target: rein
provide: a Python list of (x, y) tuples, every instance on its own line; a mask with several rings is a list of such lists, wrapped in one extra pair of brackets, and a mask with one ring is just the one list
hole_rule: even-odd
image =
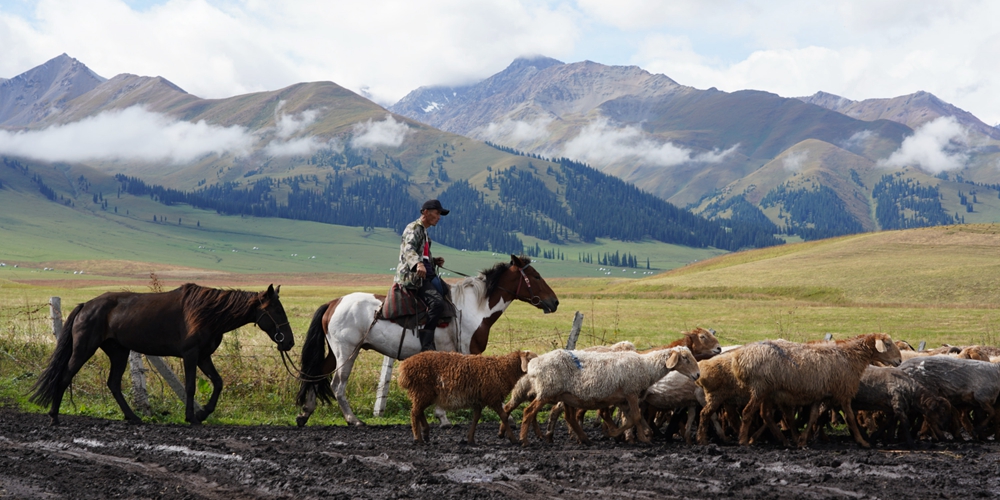
[(463, 277), (471, 277), (473, 276), (467, 274), (450, 269), (443, 266), (438, 266), (439, 268), (453, 273), (459, 275)]

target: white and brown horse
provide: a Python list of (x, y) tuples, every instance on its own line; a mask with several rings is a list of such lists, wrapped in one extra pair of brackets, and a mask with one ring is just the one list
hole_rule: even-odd
[[(315, 409), (317, 398), (326, 402), (336, 399), (347, 422), (353, 425), (363, 425), (351, 409), (346, 397), (346, 388), (355, 360), (361, 349), (372, 349), (392, 358), (401, 360), (420, 352), (420, 343), (416, 335), (405, 332), (401, 326), (389, 320), (374, 320), (376, 312), (381, 307), (382, 297), (369, 293), (352, 293), (323, 305), (315, 313), (304, 342), (302, 353), (302, 381), (297, 400), (303, 411), (297, 418), (297, 425), (304, 426)], [(555, 294), (531, 264), (529, 257), (511, 255), (511, 262), (501, 262), (473, 277), (468, 277), (450, 286), (451, 298), (457, 313), (447, 327), (438, 327), (435, 332), (435, 345), (438, 350), (480, 355), (486, 348), (491, 327), (515, 299), (531, 304), (547, 313), (556, 311), (559, 301)], [(324, 346), (329, 345), (329, 353)]]

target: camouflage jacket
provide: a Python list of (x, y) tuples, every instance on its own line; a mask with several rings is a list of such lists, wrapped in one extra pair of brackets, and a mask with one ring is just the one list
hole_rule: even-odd
[(416, 275), (416, 265), (421, 262), (424, 244), (430, 245), (430, 240), (426, 230), (421, 223), (420, 219), (407, 225), (402, 234), (401, 241), (399, 262), (397, 266), (394, 281), (402, 286), (413, 288), (420, 287), (422, 280)]

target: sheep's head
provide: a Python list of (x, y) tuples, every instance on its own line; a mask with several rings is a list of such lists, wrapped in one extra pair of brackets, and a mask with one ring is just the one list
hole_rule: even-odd
[(690, 344), (689, 347), (697, 360), (701, 360), (708, 359), (721, 353), (722, 349), (714, 330), (699, 327), (685, 334)]
[(534, 359), (539, 356), (531, 351), (523, 350), (521, 352), (520, 350), (521, 370), (526, 374), (530, 360)]
[(979, 345), (972, 345), (964, 348), (958, 355), (959, 358), (976, 360), (985, 361), (990, 361), (990, 357), (983, 352)]
[(685, 347), (672, 348), (666, 363), (667, 368), (688, 376), (693, 380), (698, 380), (700, 373), (698, 362), (689, 348)]
[(875, 333), (870, 335), (869, 340), (874, 344), (875, 356), (871, 362), (888, 366), (898, 366), (901, 362), (901, 354), (899, 349), (888, 334), (880, 333)]
[(896, 346), (901, 350), (899, 351), (915, 351), (911, 344), (910, 344), (904, 340), (896, 340), (895, 342)]

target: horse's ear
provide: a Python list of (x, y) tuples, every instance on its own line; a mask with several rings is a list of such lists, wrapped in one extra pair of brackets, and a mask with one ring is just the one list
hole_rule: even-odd
[(521, 268), (525, 267), (523, 263), (519, 257), (513, 254), (510, 255), (511, 259), (511, 265), (517, 268)]
[(275, 289), (274, 293), (276, 297), (277, 296), (280, 294), (280, 286), (282, 285), (278, 285)]
[[(273, 285), (271, 283), (265, 293), (266, 295), (271, 296), (276, 295), (276, 292)], [(279, 287), (280, 289), (280, 284)]]

